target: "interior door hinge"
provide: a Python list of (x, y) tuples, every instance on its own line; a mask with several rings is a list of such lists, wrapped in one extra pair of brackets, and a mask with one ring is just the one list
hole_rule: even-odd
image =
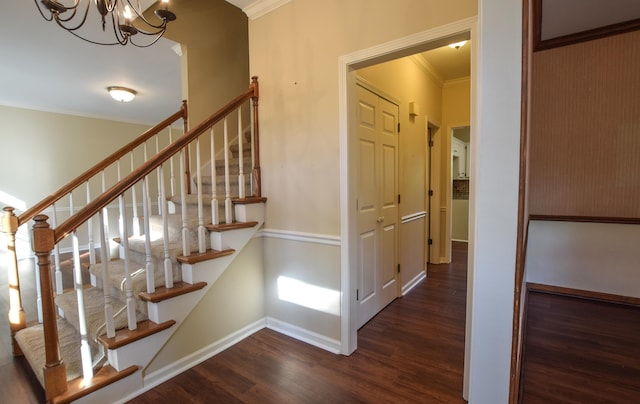
[(397, 130), (399, 134), (400, 132), (400, 123), (397, 124)]
[(401, 201), (400, 194), (398, 194), (397, 201), (398, 204), (400, 204), (400, 199)]
[(432, 245), (433, 243), (433, 241), (430, 237), (428, 240), (428, 245)]
[(434, 142), (431, 140), (429, 140), (428, 145), (429, 147), (433, 147), (434, 146)]
[(400, 273), (401, 271), (401, 266), (399, 263), (397, 266), (397, 272)]
[(359, 301), (359, 289), (356, 289), (356, 301)]
[(434, 195), (434, 191), (433, 190), (429, 190), (428, 194), (429, 196), (433, 196)]

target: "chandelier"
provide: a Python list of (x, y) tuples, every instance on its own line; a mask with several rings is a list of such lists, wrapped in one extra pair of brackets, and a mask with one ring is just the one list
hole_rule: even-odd
[[(164, 34), (168, 23), (176, 19), (176, 15), (168, 9), (168, 0), (161, 0), (161, 4), (155, 11), (156, 21), (151, 21), (143, 15), (145, 11), (141, 5), (141, 0), (34, 0), (42, 16), (48, 21), (54, 21), (61, 27), (79, 38), (91, 43), (102, 45), (125, 45), (129, 43), (138, 47), (147, 47), (158, 41)], [(101, 24), (101, 31), (87, 26), (82, 28), (86, 21), (94, 22), (94, 16)], [(91, 12), (93, 2), (98, 13)]]

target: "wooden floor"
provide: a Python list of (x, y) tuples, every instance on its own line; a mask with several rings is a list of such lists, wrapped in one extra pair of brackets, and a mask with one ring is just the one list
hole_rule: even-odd
[(226, 403), (356, 403), (463, 403), (462, 395), (466, 286), (466, 243), (454, 243), (453, 264), (429, 266), (428, 279), (414, 288), (408, 295), (395, 301), (362, 328), (358, 334), (358, 350), (349, 357), (333, 354), (269, 330), (262, 330), (225, 351), (131, 401), (136, 404), (179, 402), (203, 403), (207, 402)]
[(538, 292), (529, 292), (522, 380), (522, 402), (526, 404), (539, 403), (640, 403), (640, 307), (636, 307)]

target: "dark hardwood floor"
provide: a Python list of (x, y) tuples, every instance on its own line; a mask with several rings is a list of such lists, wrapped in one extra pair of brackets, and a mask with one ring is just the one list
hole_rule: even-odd
[(358, 349), (349, 357), (333, 354), (267, 329), (262, 330), (212, 358), (132, 400), (133, 404), (180, 402), (202, 403), (209, 402), (224, 403), (385, 403), (463, 403), (462, 394), (466, 288), (466, 243), (454, 243), (452, 265), (430, 265), (427, 278), (404, 297), (397, 299), (361, 329), (358, 334)]
[[(466, 286), (467, 244), (453, 242), (453, 264), (429, 266), (428, 279), (416, 286), (407, 296), (397, 299), (358, 332), (358, 350), (349, 357), (333, 354), (267, 329), (262, 330), (214, 357), (134, 399), (130, 403), (212, 403), (242, 402), (249, 403), (313, 403), (362, 402), (373, 403), (390, 402), (463, 403), (462, 396)], [(22, 357), (15, 360), (11, 357), (7, 325), (3, 337), (0, 352), (0, 403), (43, 403), (43, 391)], [(3, 327), (7, 316), (2, 316)]]
[(640, 403), (640, 307), (617, 304), (539, 292), (530, 292), (528, 298), (528, 309), (526, 321), (526, 333), (522, 380), (522, 402), (526, 404), (541, 403)]

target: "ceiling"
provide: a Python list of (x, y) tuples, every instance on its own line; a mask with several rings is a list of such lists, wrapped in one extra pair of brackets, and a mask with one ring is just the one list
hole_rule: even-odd
[[(101, 46), (84, 42), (58, 27), (55, 23), (44, 21), (33, 0), (13, 0), (3, 2), (3, 11), (0, 15), (0, 49), (3, 55), (0, 65), (0, 105), (147, 124), (155, 124), (180, 109), (181, 101), (180, 56), (171, 48), (176, 44), (163, 38), (150, 48), (139, 48), (128, 46)], [(119, 103), (110, 98), (106, 90), (107, 86), (125, 86), (136, 90), (139, 94), (133, 102)]]
[(444, 82), (470, 76), (471, 72), (471, 46), (468, 41), (464, 46), (456, 49), (445, 46), (427, 51), (421, 54), (434, 69)]
[[(178, 44), (163, 38), (151, 47), (143, 48), (128, 46), (101, 46), (84, 42), (58, 27), (55, 23), (45, 21), (39, 13), (35, 2), (30, 0), (13, 0), (4, 2), (3, 11), (0, 15), (0, 46), (3, 56), (0, 66), (0, 105), (143, 124), (155, 124), (180, 109), (182, 96), (181, 87), (180, 58), (175, 49), (180, 49)], [(456, 50), (448, 48), (434, 49), (423, 54), (445, 81), (469, 75), (469, 45)], [(105, 88), (109, 86), (122, 86), (135, 89), (139, 94), (131, 103), (120, 103), (111, 99)], [(230, 3), (242, 9), (253, 4), (256, 0), (226, 0)], [(143, 4), (151, 4), (154, 0), (142, 0)], [(99, 24), (96, 20), (95, 27), (99, 32)]]

